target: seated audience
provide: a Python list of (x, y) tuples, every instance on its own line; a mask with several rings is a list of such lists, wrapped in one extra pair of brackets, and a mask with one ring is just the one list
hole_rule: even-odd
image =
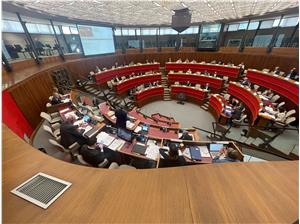
[(183, 156), (179, 156), (178, 148), (175, 143), (170, 143), (169, 147), (169, 151), (168, 154), (161, 149), (160, 150), (160, 154), (162, 155), (163, 159), (160, 160), (160, 165), (163, 167), (183, 166), (186, 163), (184, 158)]
[(182, 61), (180, 57), (176, 62), (177, 63), (182, 63)]
[(231, 120), (239, 120), (241, 118), (242, 112), (242, 108), (238, 106), (237, 105), (234, 109), (234, 111), (233, 111), (231, 116)]
[[(230, 147), (229, 148), (223, 147), (220, 151), (218, 155), (213, 159), (213, 163), (218, 163), (235, 162), (239, 162), (238, 158), (239, 152), (237, 150)], [(223, 155), (226, 156), (223, 158), (219, 158)]]
[(296, 68), (293, 68), (287, 76), (287, 78), (289, 78), (293, 80), (296, 80), (297, 76), (298, 76), (296, 70)]
[(263, 94), (264, 97), (270, 100), (274, 95), (274, 94), (271, 89), (268, 89), (266, 93)]
[(182, 140), (187, 140), (192, 141), (193, 139), (194, 138), (190, 135), (189, 135), (188, 131), (184, 130), (181, 137), (179, 138)]
[(191, 86), (191, 85), (190, 81), (187, 81), (186, 84), (186, 86)]
[(188, 74), (192, 74), (192, 73), (191, 69), (187, 69), (189, 70), (185, 73)]
[(280, 71), (281, 72), (279, 68), (280, 67), (275, 67), (274, 71), (273, 72), (274, 74), (279, 75), (280, 75)]
[(244, 86), (250, 87), (251, 85), (251, 84), (247, 77), (245, 77), (241, 80), (240, 84)]
[(54, 92), (53, 95), (51, 102), (51, 105), (54, 105), (62, 103), (61, 98), (58, 92)]
[(81, 134), (85, 131), (83, 130), (79, 131), (78, 126), (79, 125), (73, 125), (73, 124), (75, 121), (76, 120), (74, 116), (70, 116), (65, 120), (67, 121), (62, 122), (61, 127), (60, 125), (61, 144), (63, 146), (66, 148), (67, 148), (71, 145), (76, 142), (80, 145), (83, 145), (88, 143), (88, 139), (87, 139)]

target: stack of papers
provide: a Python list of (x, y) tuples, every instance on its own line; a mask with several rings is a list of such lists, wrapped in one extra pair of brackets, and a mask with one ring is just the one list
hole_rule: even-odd
[(199, 146), (200, 152), (202, 157), (211, 157), (211, 156), (207, 147), (208, 146)]
[(125, 142), (125, 141), (121, 139), (116, 139), (107, 147), (114, 151), (117, 151), (122, 150), (120, 149), (124, 146)]
[(100, 132), (96, 137), (97, 139), (97, 143), (101, 143), (106, 146), (109, 146), (113, 141), (114, 139), (115, 141), (115, 137), (111, 136), (105, 132)]
[(132, 129), (133, 128), (135, 124), (129, 121), (126, 121), (126, 128), (128, 129)]
[(115, 112), (114, 111), (110, 111), (106, 114), (109, 116), (111, 116), (115, 114)]
[(149, 158), (153, 160), (157, 160), (157, 159), (159, 155), (159, 148), (161, 148), (155, 145), (149, 145), (147, 148), (145, 153), (147, 158)]
[(140, 126), (137, 126), (134, 131), (136, 133), (140, 132), (142, 129)]

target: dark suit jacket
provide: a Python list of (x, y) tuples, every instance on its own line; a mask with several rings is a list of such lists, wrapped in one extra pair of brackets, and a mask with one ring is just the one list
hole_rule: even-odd
[(104, 153), (100, 151), (100, 150), (96, 148), (97, 149), (88, 149), (88, 146), (86, 145), (84, 145), (80, 148), (79, 152), (82, 156), (84, 160), (85, 161), (94, 167), (98, 167), (98, 164), (102, 163), (104, 161), (105, 157)]
[(183, 156), (178, 156), (178, 158), (176, 160), (172, 159), (170, 159), (169, 155), (162, 150), (160, 150), (160, 153), (163, 157), (164, 158), (160, 160), (160, 167), (170, 167), (179, 166), (183, 166), (187, 163), (186, 162)]
[(61, 145), (62, 145), (66, 148), (67, 148), (75, 142), (78, 142), (80, 145), (87, 144), (87, 139), (79, 132), (78, 127), (77, 125), (74, 125), (67, 122), (63, 122), (60, 127), (61, 141)]
[(115, 111), (116, 121), (116, 127), (118, 128), (122, 128), (126, 129), (127, 113), (124, 111), (119, 109)]
[(51, 104), (54, 105), (62, 103), (60, 99), (57, 97), (53, 96), (52, 101), (51, 99)]
[(237, 108), (237, 110), (236, 108), (232, 114), (231, 118), (233, 119), (237, 119), (237, 120), (241, 118), (242, 111), (240, 110), (242, 109)]

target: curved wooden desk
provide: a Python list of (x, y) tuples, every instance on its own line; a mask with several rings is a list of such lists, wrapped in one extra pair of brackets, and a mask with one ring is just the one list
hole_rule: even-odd
[(114, 84), (115, 86), (116, 92), (119, 94), (123, 94), (127, 92), (130, 89), (137, 86), (148, 83), (157, 82), (161, 83), (161, 73), (157, 74), (148, 74), (140, 76), (135, 76), (137, 77), (130, 78), (123, 80), (120, 81)]
[(227, 123), (227, 119), (229, 119), (230, 118), (223, 113), (224, 109), (224, 102), (223, 104), (222, 99), (219, 94), (214, 94), (210, 96), (208, 111), (214, 116), (215, 120), (221, 124), (225, 124)]
[(180, 93), (184, 93), (186, 96), (188, 100), (201, 105), (203, 101), (206, 97), (208, 92), (207, 90), (199, 89), (193, 87), (181, 85), (172, 85), (171, 88), (171, 96), (173, 99), (177, 99), (177, 94)]
[(213, 73), (217, 72), (218, 75), (223, 76), (227, 76), (233, 78), (237, 78), (239, 73), (239, 67), (233, 66), (222, 65), (206, 63), (182, 63), (170, 62), (166, 62), (165, 67), (166, 71), (174, 70), (175, 71), (186, 71), (190, 69), (193, 72), (203, 72), (207, 71), (209, 73)]
[(253, 83), (254, 83), (266, 88), (271, 89), (281, 95), (293, 102), (298, 108), (299, 105), (299, 83), (293, 80), (286, 78), (270, 73), (268, 73), (260, 71), (253, 69), (248, 69), (247, 74), (248, 79)]
[(258, 116), (263, 104), (257, 94), (252, 92), (249, 88), (245, 87), (242, 85), (235, 82), (230, 82), (227, 90), (229, 94), (242, 101), (249, 110), (249, 111), (251, 115), (252, 125)]
[(138, 107), (139, 106), (140, 107), (146, 104), (147, 103), (157, 100), (162, 100), (163, 98), (164, 88), (161, 86), (155, 86), (153, 87), (149, 87), (139, 91), (134, 94), (136, 103)]
[(154, 63), (152, 64), (137, 64), (129, 66), (114, 68), (107, 70), (99, 72), (95, 75), (96, 81), (98, 84), (102, 84), (116, 77), (120, 77), (126, 75), (128, 75), (134, 73), (144, 73), (148, 71), (156, 71), (160, 69), (160, 64), (158, 63)]
[(176, 82), (180, 82), (185, 83), (188, 81), (192, 83), (193, 84), (198, 84), (205, 85), (208, 83), (213, 92), (218, 92), (220, 91), (222, 87), (223, 81), (221, 78), (209, 76), (201, 74), (202, 75), (195, 74), (175, 73), (173, 73), (169, 72), (168, 76), (168, 80), (169, 84), (173, 84)]
[[(200, 165), (184, 167), (146, 170), (109, 170), (80, 166), (61, 161), (44, 154), (28, 145), (3, 125), (3, 150), (2, 171), (3, 223), (116, 223), (175, 223), (215, 223), (228, 222), (235, 223), (239, 222), (250, 223), (294, 223), (298, 218), (298, 161), (277, 162), (243, 163)], [(46, 211), (10, 193), (12, 189), (34, 175), (39, 171), (71, 182), (72, 186), (55, 202)]]

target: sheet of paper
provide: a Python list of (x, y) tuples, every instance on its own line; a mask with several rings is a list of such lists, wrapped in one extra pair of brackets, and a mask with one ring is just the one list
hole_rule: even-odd
[(118, 151), (124, 146), (125, 142), (124, 140), (120, 139), (116, 139), (107, 147), (114, 151)]
[(136, 133), (140, 132), (142, 129), (140, 126), (137, 126), (134, 131)]
[(115, 114), (115, 112), (114, 111), (110, 111), (106, 114), (109, 116), (111, 116)]
[(159, 148), (161, 147), (154, 145), (149, 145), (147, 148), (145, 153), (147, 158), (149, 158), (153, 160), (157, 160), (157, 159), (159, 155)]
[(129, 121), (126, 121), (126, 128), (130, 129), (134, 127), (135, 124)]
[(69, 110), (69, 108), (64, 108), (66, 109), (60, 110), (60, 113), (63, 113)]
[(101, 143), (106, 146), (107, 146), (111, 144), (115, 138), (116, 137), (111, 136), (108, 134), (104, 132), (100, 132), (96, 137), (97, 139), (97, 143)]
[(187, 157), (187, 158), (191, 159), (190, 149), (188, 148), (186, 148), (183, 152), (183, 156)]
[(116, 116), (114, 115), (110, 117), (113, 121), (114, 120), (116, 119)]
[(201, 156), (202, 157), (211, 157), (211, 156), (207, 147), (208, 146), (198, 146), (200, 150)]

